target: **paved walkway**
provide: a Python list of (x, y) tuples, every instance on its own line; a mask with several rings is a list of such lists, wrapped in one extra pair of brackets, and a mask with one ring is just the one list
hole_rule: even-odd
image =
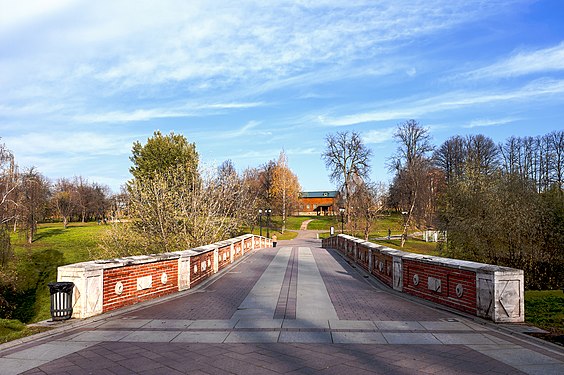
[(352, 266), (337, 253), (320, 248), (320, 240), (301, 236), (292, 241), (279, 241), (280, 247), (254, 252), (234, 266), (196, 289), (170, 297), (78, 323), (67, 322), (62, 325), (70, 328), (62, 332), (36, 338), (25, 343), (0, 346), (0, 374), (339, 374), (564, 374), (564, 350), (515, 334), (508, 334), (496, 325), (417, 302), (390, 291)]

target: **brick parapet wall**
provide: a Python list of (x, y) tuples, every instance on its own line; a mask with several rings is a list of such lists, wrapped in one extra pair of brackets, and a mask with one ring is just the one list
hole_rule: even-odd
[[(109, 311), (136, 303), (154, 298), (161, 297), (178, 291), (177, 273), (178, 271), (178, 262), (176, 258), (172, 260), (163, 261), (106, 269), (103, 272), (103, 312)], [(137, 279), (146, 280), (142, 278), (151, 279), (151, 286), (146, 288), (142, 285), (138, 285)]]
[(253, 235), (244, 235), (232, 239), (184, 251), (169, 253), (79, 263), (59, 267), (57, 281), (74, 281), (73, 302), (73, 318), (85, 318), (143, 301), (164, 296), (196, 286), (230, 264), (241, 258), (244, 254), (260, 248), (272, 247), (271, 239)]
[(425, 256), (401, 251), (370, 243), (351, 236), (341, 234), (323, 240), (323, 247), (336, 249), (349, 259), (355, 262), (388, 286), (396, 290), (468, 313), (499, 322), (524, 322), (524, 275), (522, 270), (486, 264), (446, 258)]

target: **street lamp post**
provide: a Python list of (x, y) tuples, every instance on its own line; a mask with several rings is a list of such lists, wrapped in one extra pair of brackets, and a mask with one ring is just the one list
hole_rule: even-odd
[(345, 208), (339, 208), (340, 213), (341, 217), (341, 232), (343, 235), (344, 231), (344, 220)]
[(270, 218), (272, 210), (270, 209), (266, 209), (265, 212), (267, 215), (267, 238), (270, 238), (270, 232), (269, 234), (270, 224)]
[(259, 221), (260, 235), (262, 238), (262, 213), (263, 213), (262, 209), (259, 209)]

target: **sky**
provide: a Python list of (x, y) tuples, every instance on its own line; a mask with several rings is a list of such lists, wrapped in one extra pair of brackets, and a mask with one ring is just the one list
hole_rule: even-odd
[(370, 179), (389, 183), (391, 176), (385, 165), (397, 146), (392, 136), (397, 125), (413, 118), (428, 129), (436, 146), (455, 135), (484, 134), (499, 143), (511, 136), (536, 136), (564, 128), (564, 1), (556, 0), (380, 0), (220, 1), (210, 0), (146, 1), (0, 0), (0, 142), (13, 152), (20, 168), (34, 167), (51, 179), (78, 176), (109, 186), (116, 193), (129, 178), (131, 147), (135, 141), (145, 142), (156, 131), (181, 134), (195, 144), (202, 164), (212, 167), (230, 159), (239, 171), (277, 159), (283, 149), (304, 191), (334, 190), (322, 158), (326, 136), (340, 131), (358, 132), (372, 152)]

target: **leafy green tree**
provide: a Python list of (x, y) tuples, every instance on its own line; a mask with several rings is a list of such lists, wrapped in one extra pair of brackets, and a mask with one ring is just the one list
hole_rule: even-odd
[(134, 165), (131, 169), (134, 178), (127, 183), (128, 203), (127, 209), (132, 222), (113, 225), (102, 241), (100, 256), (112, 257), (139, 254), (158, 253), (184, 250), (228, 238), (236, 234), (241, 222), (240, 216), (241, 206), (250, 205), (245, 199), (243, 186), (232, 164), (228, 161), (218, 169), (205, 169), (198, 166), (198, 156), (194, 144), (189, 144), (184, 136), (172, 134), (165, 136), (157, 131), (144, 147), (135, 142), (131, 159)]
[(152, 137), (148, 139), (144, 146), (138, 140), (133, 144), (131, 160), (134, 165), (130, 168), (130, 172), (135, 179), (143, 179), (152, 178), (157, 172), (165, 172), (172, 168), (188, 175), (189, 180), (193, 179), (197, 174), (199, 159), (194, 143), (189, 143), (187, 139), (182, 135), (171, 133), (165, 136), (159, 131), (155, 131)]

